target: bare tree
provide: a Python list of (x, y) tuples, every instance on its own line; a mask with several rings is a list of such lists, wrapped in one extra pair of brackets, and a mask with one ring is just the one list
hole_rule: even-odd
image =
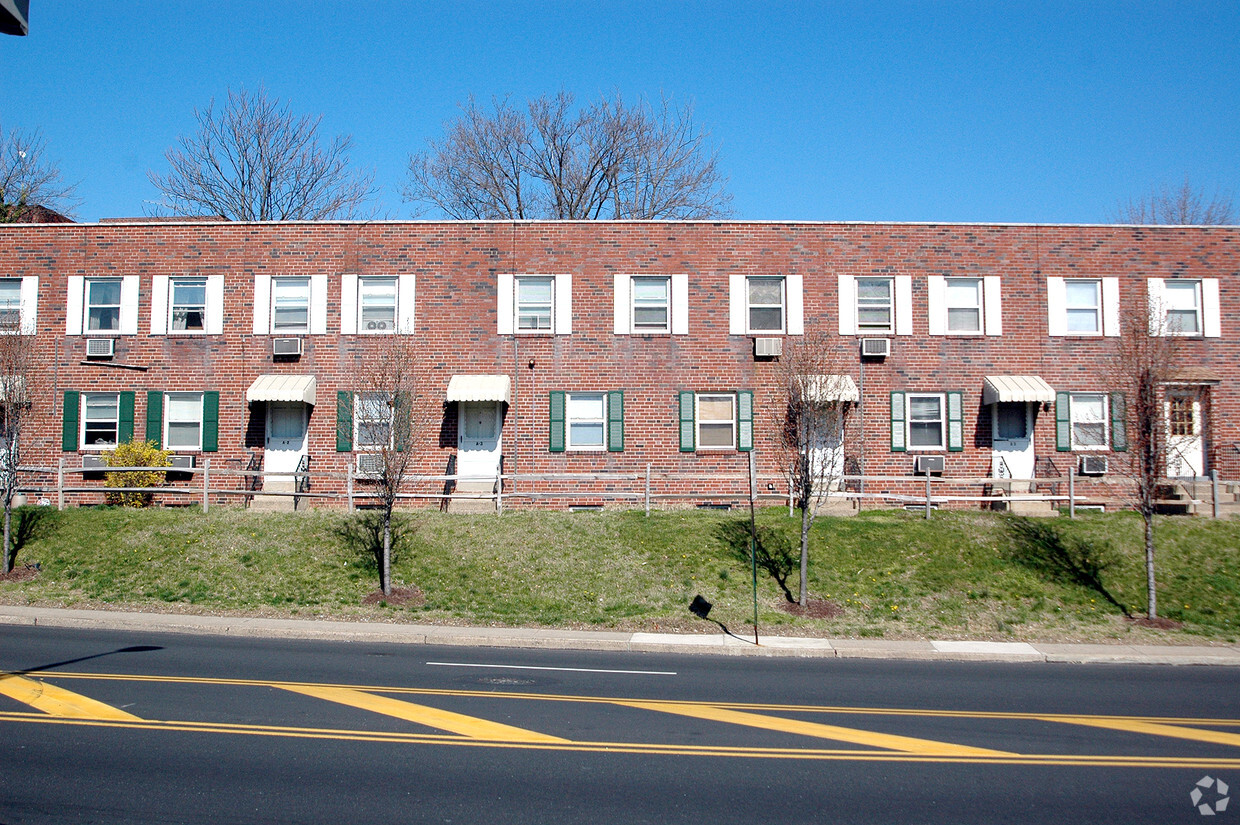
[(0, 572), (9, 573), (13, 567), (15, 554), (12, 544), (12, 507), (20, 482), (18, 469), (21, 462), (22, 437), (32, 414), (32, 400), (40, 395), (32, 385), (38, 378), (36, 341), (32, 331), (23, 331), (18, 320), (0, 315), (0, 496), (3, 500), (3, 558), (0, 562)]
[(786, 338), (778, 366), (786, 404), (782, 444), (783, 465), (801, 517), (799, 604), (805, 606), (808, 600), (808, 554), (810, 533), (817, 508), (825, 496), (842, 481), (845, 448), (843, 435), (851, 388), (844, 365), (846, 351), (838, 340), (822, 332), (810, 332), (803, 336)]
[(338, 416), (338, 436), (348, 441), (359, 453), (362, 477), (373, 485), (373, 494), (378, 501), (381, 520), (381, 547), (377, 548), (381, 588), (384, 595), (391, 595), (391, 567), (393, 536), (393, 510), (415, 463), (419, 437), (425, 429), (423, 380), (416, 367), (422, 360), (413, 336), (406, 332), (400, 332), (385, 341), (379, 352), (365, 357), (354, 372), (352, 386), (341, 400), (342, 407), (352, 412)]
[(1236, 215), (1231, 194), (1216, 192), (1210, 196), (1196, 186), (1186, 177), (1178, 187), (1163, 185), (1155, 187), (1141, 197), (1120, 202), (1111, 217), (1114, 223), (1154, 225), (1229, 225), (1235, 223)]
[(76, 185), (63, 181), (58, 163), (48, 158), (45, 140), (39, 132), (24, 133), (17, 129), (4, 130), (0, 124), (0, 224), (22, 220), (29, 208), (40, 206), (69, 216), (79, 202), (75, 193)]
[(506, 99), (492, 101), (492, 111), (483, 110), (472, 97), (462, 107), (462, 116), (447, 124), (443, 140), (429, 142), (429, 151), (409, 157), (408, 182), (401, 192), (406, 200), (439, 211), (453, 219), (545, 219), (568, 220), (621, 219), (701, 219), (727, 217), (731, 200), (708, 133), (695, 124), (692, 105), (675, 106), (665, 98), (657, 108), (643, 99), (630, 107), (617, 95), (576, 109), (572, 94), (563, 91), (553, 97), (542, 96), (527, 103), (524, 112)]
[(370, 216), (365, 207), (377, 196), (372, 173), (353, 170), (349, 163), (350, 136), (340, 134), (321, 146), (318, 131), (323, 116), (294, 116), (288, 107), (261, 88), (255, 92), (229, 90), (226, 106), (218, 112), (213, 99), (206, 109), (193, 111), (199, 127), (193, 135), (179, 137), (179, 144), (165, 153), (170, 169), (165, 177), (149, 171), (147, 176), (164, 197), (160, 209), (176, 215), (209, 215), (244, 221), (271, 220), (319, 220)]

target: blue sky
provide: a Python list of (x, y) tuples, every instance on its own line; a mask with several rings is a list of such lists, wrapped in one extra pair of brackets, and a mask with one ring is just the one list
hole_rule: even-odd
[(413, 214), (398, 194), (409, 152), (423, 149), (468, 95), (525, 98), (566, 89), (585, 99), (603, 92), (694, 101), (698, 122), (712, 130), (740, 219), (1028, 222), (1101, 222), (1118, 200), (1187, 176), (1206, 190), (1240, 194), (1240, 2), (1091, 3), (705, 2), (424, 3), (369, 0), (334, 2), (162, 0), (158, 2), (31, 1), (29, 37), (0, 37), (0, 124), (41, 132), (67, 178), (80, 181), (79, 220), (141, 215), (157, 197), (146, 170), (165, 171), (164, 151), (195, 126), (192, 112), (233, 87), (263, 85), (299, 113), (322, 114), (325, 133), (353, 135), (353, 162), (375, 171), (385, 213), (398, 219)]

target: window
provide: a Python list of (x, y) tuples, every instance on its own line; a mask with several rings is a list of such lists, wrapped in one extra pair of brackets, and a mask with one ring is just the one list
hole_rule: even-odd
[(1198, 335), (1202, 333), (1201, 312), (1201, 282), (1196, 280), (1175, 279), (1163, 281), (1163, 306), (1165, 313), (1165, 328), (1168, 335)]
[(670, 279), (665, 277), (632, 277), (632, 307), (631, 328), (634, 333), (668, 333), (670, 329)]
[(945, 432), (944, 397), (940, 394), (928, 395), (908, 394), (907, 444), (910, 450), (940, 450), (945, 448), (944, 436)]
[(735, 435), (736, 415), (734, 394), (698, 394), (696, 398), (697, 444), (699, 449), (707, 450), (718, 449), (734, 449), (736, 442)]
[(392, 425), (394, 408), (390, 395), (383, 393), (361, 393), (356, 396), (353, 413), (355, 430), (354, 435), (354, 444), (356, 449), (374, 451), (392, 447)]
[(1101, 281), (1095, 280), (1070, 279), (1064, 281), (1064, 292), (1066, 312), (1066, 330), (1068, 334), (1098, 334), (1102, 332), (1101, 319), (1102, 313), (1101, 290)]
[(1174, 437), (1191, 437), (1200, 435), (1197, 420), (1197, 400), (1195, 396), (1179, 392), (1174, 392), (1169, 395), (1168, 405), (1169, 409), (1168, 414), (1170, 435)]
[(22, 282), (20, 278), (0, 278), (0, 330), (7, 331), (19, 330), (21, 324), (21, 290)]
[(310, 278), (273, 278), (271, 282), (272, 309), (271, 328), (273, 334), (309, 333), (310, 297)]
[(569, 450), (603, 450), (606, 446), (606, 396), (602, 393), (569, 393), (566, 398), (567, 446)]
[(202, 450), (203, 420), (203, 394), (199, 392), (171, 392), (165, 394), (164, 446), (170, 450)]
[(81, 443), (85, 449), (98, 450), (115, 448), (118, 443), (120, 412), (120, 398), (118, 393), (83, 393), (82, 398), (82, 424)]
[(393, 277), (361, 277), (358, 282), (358, 300), (359, 316), (357, 330), (361, 333), (388, 333), (396, 331), (397, 303), (397, 280)]
[(1070, 398), (1071, 422), (1071, 441), (1072, 449), (1103, 449), (1108, 446), (1108, 432), (1107, 395), (1100, 393), (1071, 393)]
[(961, 334), (982, 333), (982, 280), (978, 278), (946, 278), (945, 293), (947, 332)]
[(96, 279), (86, 279), (86, 332), (120, 332), (121, 287), (122, 283), (120, 278)]
[(679, 393), (678, 413), (680, 452), (727, 450), (749, 451), (753, 449), (753, 392), (745, 390), (732, 393), (699, 393), (684, 391)]
[(171, 282), (170, 316), (169, 327), (172, 332), (200, 332), (205, 331), (207, 283), (205, 279), (175, 280)]
[(517, 332), (553, 332), (552, 324), (554, 300), (554, 278), (544, 277), (519, 277), (515, 279), (517, 328)]
[(950, 452), (958, 452), (964, 450), (963, 409), (963, 391), (956, 390), (943, 393), (912, 393), (897, 391), (890, 393), (891, 417), (890, 422), (891, 448), (894, 453), (912, 450), (946, 450)]
[(747, 315), (748, 333), (781, 333), (784, 329), (784, 279), (775, 277), (752, 277), (747, 279)]
[(1197, 336), (1208, 338), (1221, 337), (1220, 281), (1216, 278), (1186, 279), (1148, 278), (1147, 283), (1148, 307), (1150, 311), (1150, 334), (1156, 336), (1170, 335)]
[(857, 330), (862, 333), (891, 333), (894, 329), (893, 325), (894, 307), (893, 280), (889, 278), (856, 278), (856, 322)]

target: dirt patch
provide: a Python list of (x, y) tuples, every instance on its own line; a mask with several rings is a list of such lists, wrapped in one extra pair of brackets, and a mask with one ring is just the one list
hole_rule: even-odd
[(795, 603), (784, 602), (780, 604), (780, 610), (795, 616), (814, 619), (833, 619), (844, 615), (844, 609), (833, 601), (822, 599), (808, 599), (805, 607)]
[(33, 579), (39, 575), (40, 571), (38, 567), (31, 565), (23, 565), (25, 566), (15, 568), (8, 573), (0, 574), (0, 581), (25, 581)]
[(1130, 617), (1126, 620), (1134, 625), (1141, 627), (1166, 630), (1177, 630), (1183, 627), (1181, 622), (1161, 617), (1151, 619), (1147, 617)]
[(422, 591), (414, 585), (409, 587), (393, 587), (390, 594), (385, 595), (381, 590), (372, 591), (361, 601), (365, 605), (377, 605), (382, 603), (393, 606), (421, 606), (425, 604), (425, 597)]

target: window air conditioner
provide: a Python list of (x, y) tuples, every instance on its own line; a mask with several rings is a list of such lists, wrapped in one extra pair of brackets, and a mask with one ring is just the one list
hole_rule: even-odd
[(88, 358), (112, 358), (114, 355), (114, 339), (110, 338), (89, 338), (86, 342), (86, 354)]
[(82, 470), (99, 470), (106, 469), (107, 465), (101, 455), (89, 454), (81, 456)]
[(1080, 475), (1105, 475), (1108, 468), (1108, 461), (1106, 456), (1090, 455), (1082, 455), (1080, 458)]
[(387, 330), (389, 325), (387, 321), (371, 321), (367, 323), (367, 329), (373, 331), (382, 331)]
[(183, 470), (193, 469), (197, 463), (194, 455), (171, 455), (169, 458), (169, 465), (171, 468)]
[(273, 356), (300, 356), (302, 353), (302, 338), (274, 338), (272, 341), (272, 352)]
[(777, 357), (782, 355), (782, 338), (754, 338), (754, 353), (755, 357)]
[(861, 338), (861, 354), (863, 357), (884, 358), (890, 356), (890, 339), (884, 338)]
[(922, 455), (915, 458), (915, 473), (920, 474), (928, 474), (933, 473), (942, 474), (945, 469), (945, 460), (944, 456), (938, 455)]
[(360, 453), (357, 457), (357, 472), (359, 476), (371, 478), (375, 478), (380, 477), (383, 473), (385, 468), (382, 453), (372, 452), (370, 453)]

